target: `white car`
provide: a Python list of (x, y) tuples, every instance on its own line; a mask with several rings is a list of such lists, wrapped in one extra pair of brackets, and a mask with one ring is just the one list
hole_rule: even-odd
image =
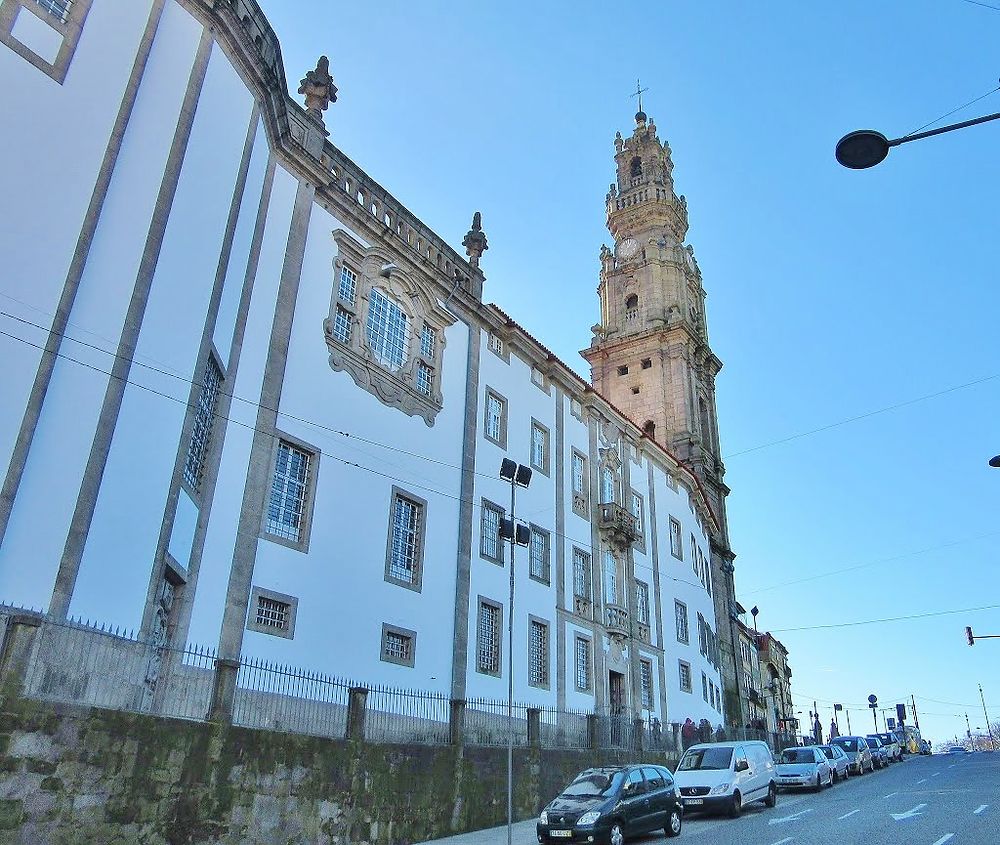
[(832, 786), (834, 777), (834, 770), (823, 751), (817, 746), (787, 748), (782, 751), (776, 769), (778, 785), (783, 788), (811, 788), (819, 791), (823, 785)]
[(738, 817), (745, 805), (759, 800), (769, 807), (775, 806), (777, 799), (777, 784), (771, 752), (766, 743), (759, 741), (746, 741), (696, 744), (690, 747), (684, 754), (678, 764), (674, 779), (682, 797), (685, 813), (700, 810), (722, 810), (732, 817)]
[(838, 745), (827, 745), (817, 746), (824, 754), (833, 770), (833, 776), (835, 784), (838, 780), (844, 779), (848, 779), (850, 775), (851, 762), (845, 751)]

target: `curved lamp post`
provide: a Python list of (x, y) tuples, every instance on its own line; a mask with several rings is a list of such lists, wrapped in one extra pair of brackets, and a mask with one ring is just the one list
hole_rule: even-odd
[(892, 147), (905, 143), (994, 120), (1000, 119), (1000, 112), (924, 132), (889, 140), (883, 134), (873, 130), (859, 130), (849, 133), (838, 141), (835, 153), (837, 161), (842, 165), (851, 169), (866, 169), (881, 163), (887, 156)]
[(1000, 468), (1000, 455), (997, 455), (989, 460), (989, 466), (996, 468)]

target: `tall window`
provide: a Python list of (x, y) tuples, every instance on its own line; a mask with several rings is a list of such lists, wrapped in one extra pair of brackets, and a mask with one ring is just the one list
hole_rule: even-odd
[(574, 548), (573, 553), (573, 576), (574, 596), (587, 600), (591, 599), (591, 560), (589, 555), (579, 549)]
[(577, 636), (575, 640), (575, 675), (576, 689), (579, 691), (589, 691), (591, 688), (591, 670), (590, 641), (582, 637)]
[(575, 451), (572, 456), (572, 481), (574, 494), (583, 495), (585, 491), (586, 465), (586, 458)]
[(483, 557), (498, 563), (502, 562), (502, 548), (499, 537), (500, 522), (503, 515), (503, 510), (490, 502), (484, 500), (482, 504), (480, 536), (480, 552)]
[(653, 692), (652, 665), (650, 661), (646, 660), (640, 660), (640, 672), (641, 704), (644, 709), (651, 710), (653, 706)]
[(690, 663), (680, 660), (678, 661), (679, 677), (679, 683), (681, 691), (690, 693), (692, 692), (691, 673)]
[(190, 441), (183, 472), (184, 480), (196, 493), (200, 493), (203, 473), (210, 442), (221, 383), (223, 376), (214, 358), (210, 355), (208, 359), (195, 411)]
[(394, 493), (392, 507), (391, 538), (387, 574), (389, 579), (407, 585), (420, 585), (420, 563), (422, 555), (421, 540), (421, 525), (423, 517), (423, 505), (399, 493)]
[(533, 421), (531, 428), (531, 466), (543, 473), (548, 474), (549, 470), (549, 433), (547, 429), (538, 423)]
[(676, 633), (677, 641), (685, 644), (689, 643), (689, 635), (688, 612), (686, 604), (675, 600), (675, 611)]
[(353, 306), (355, 303), (357, 287), (357, 274), (350, 266), (342, 266), (339, 284), (339, 297), (345, 302)]
[(480, 600), (477, 633), (477, 668), (480, 672), (496, 675), (500, 675), (500, 642), (501, 610), (499, 606), (491, 602)]
[(422, 361), (419, 361), (417, 367), (415, 384), (418, 391), (426, 396), (430, 396), (432, 392), (434, 372), (433, 368)]
[(603, 559), (603, 569), (604, 583), (605, 603), (614, 605), (618, 604), (617, 573), (617, 563), (612, 552), (605, 549)]
[(485, 437), (503, 448), (506, 448), (506, 401), (500, 396), (489, 389), (486, 394), (485, 408), (484, 431)]
[(549, 579), (550, 537), (548, 532), (531, 525), (530, 534), (529, 557), (529, 574), (531, 578), (548, 583)]
[(702, 679), (703, 694), (703, 698), (707, 703), (709, 700), (708, 680), (707, 675), (704, 671), (701, 673)]
[(643, 500), (640, 494), (633, 492), (631, 494), (631, 510), (632, 514), (635, 518), (635, 526), (641, 540), (644, 532), (643, 525)]
[(548, 625), (539, 620), (531, 619), (529, 625), (528, 659), (529, 667), (529, 685), (539, 687), (547, 687), (549, 683), (549, 668)]
[(436, 345), (437, 333), (435, 329), (425, 323), (421, 331), (420, 340), (420, 345), (421, 355), (429, 359), (433, 359), (435, 353)]
[(648, 625), (650, 617), (649, 604), (649, 589), (647, 583), (640, 581), (636, 581), (636, 612), (637, 622)]
[(333, 334), (336, 339), (345, 344), (350, 344), (351, 340), (352, 315), (345, 309), (338, 305), (335, 312), (333, 327)]
[(670, 541), (671, 553), (675, 558), (683, 560), (682, 530), (680, 522), (671, 516), (669, 520), (670, 532)]
[(698, 574), (698, 550), (696, 540), (694, 534), (690, 534), (690, 542), (692, 566), (693, 570), (696, 575)]
[(702, 655), (707, 655), (708, 651), (707, 628), (703, 615), (700, 612), (697, 617), (699, 641), (699, 650)]
[(392, 370), (400, 369), (407, 359), (408, 333), (408, 317), (397, 304), (378, 288), (372, 288), (370, 293), (368, 317), (366, 327), (369, 345), (377, 361), (382, 365)]
[(601, 477), (601, 504), (613, 503), (617, 501), (616, 492), (616, 482), (615, 475), (612, 469), (608, 467), (603, 467)]
[(297, 543), (302, 542), (306, 525), (311, 466), (314, 455), (282, 439), (278, 444), (266, 520), (266, 533)]

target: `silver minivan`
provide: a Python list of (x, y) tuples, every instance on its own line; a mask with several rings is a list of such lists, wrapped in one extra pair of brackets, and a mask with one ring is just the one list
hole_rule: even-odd
[(744, 741), (696, 744), (687, 749), (678, 764), (674, 779), (682, 797), (685, 813), (703, 810), (722, 810), (732, 817), (740, 816), (743, 806), (761, 800), (768, 808), (776, 805), (777, 787), (774, 763), (769, 747), (763, 741)]

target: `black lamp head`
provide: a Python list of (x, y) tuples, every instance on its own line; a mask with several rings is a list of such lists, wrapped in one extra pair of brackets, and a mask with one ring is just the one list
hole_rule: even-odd
[(515, 479), (515, 483), (520, 486), (526, 488), (529, 486), (532, 475), (532, 471), (529, 467), (522, 465), (518, 465)]
[(503, 458), (500, 471), (500, 478), (505, 481), (512, 482), (515, 480), (515, 476), (517, 472), (517, 463), (509, 458)]

